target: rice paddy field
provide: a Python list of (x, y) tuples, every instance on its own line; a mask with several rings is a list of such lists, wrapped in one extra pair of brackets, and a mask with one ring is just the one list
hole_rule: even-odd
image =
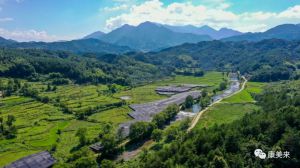
[[(8, 115), (13, 115), (17, 118), (15, 124), (18, 130), (16, 138), (7, 140), (0, 138), (0, 167), (1, 167), (21, 158), (31, 154), (46, 150), (50, 151), (54, 146), (56, 150), (52, 152), (55, 158), (59, 161), (65, 161), (79, 143), (78, 139), (75, 135), (77, 130), (82, 127), (87, 128), (87, 137), (91, 140), (98, 136), (102, 129), (104, 123), (111, 123), (116, 129), (120, 123), (132, 120), (127, 114), (132, 111), (128, 106), (130, 104), (143, 103), (166, 98), (166, 96), (156, 94), (155, 90), (157, 86), (188, 84), (202, 84), (209, 85), (213, 88), (218, 86), (223, 79), (222, 73), (216, 72), (207, 72), (204, 77), (182, 76), (177, 76), (173, 78), (167, 79), (130, 89), (123, 87), (119, 87), (119, 91), (114, 94), (107, 94), (105, 91), (109, 88), (104, 85), (79, 85), (73, 84), (58, 86), (55, 91), (46, 91), (47, 84), (40, 82), (28, 82), (31, 86), (39, 91), (39, 96), (47, 97), (51, 100), (47, 103), (43, 103), (32, 98), (14, 95), (0, 99), (0, 117), (4, 118)], [(64, 113), (58, 104), (63, 103), (75, 113), (90, 108), (103, 105), (103, 106), (122, 101), (120, 98), (122, 96), (128, 96), (131, 98), (125, 102), (128, 104), (122, 106), (98, 111), (92, 115), (88, 116), (86, 120), (77, 120), (74, 114), (68, 114)], [(27, 81), (22, 80), (22, 84)], [(8, 79), (1, 79), (5, 81)]]
[(199, 121), (196, 127), (199, 128), (210, 127), (216, 124), (222, 124), (232, 122), (243, 117), (246, 113), (250, 113), (254, 111), (259, 109), (260, 107), (255, 104), (254, 95), (254, 94), (258, 94), (262, 92), (264, 87), (265, 87), (266, 83), (250, 82), (248, 82), (244, 90), (243, 91), (224, 100), (212, 107), (204, 113), (202, 117)]
[(107, 90), (107, 86), (103, 85), (97, 85), (99, 86), (91, 85), (86, 85), (82, 86), (71, 84), (73, 85), (58, 86), (56, 91), (48, 92), (44, 92), (39, 95), (44, 96), (46, 96), (53, 100), (59, 100), (60, 103), (62, 103), (68, 107), (72, 111), (76, 113), (77, 112), (83, 111), (100, 105), (108, 105), (114, 103), (120, 102), (121, 100), (104, 94), (103, 91)]

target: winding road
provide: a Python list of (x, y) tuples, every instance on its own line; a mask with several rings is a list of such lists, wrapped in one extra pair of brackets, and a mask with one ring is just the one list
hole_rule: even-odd
[(244, 81), (241, 88), (238, 91), (231, 94), (214, 102), (204, 109), (197, 114), (193, 119), (190, 126), (187, 130), (187, 132), (190, 132), (196, 125), (204, 112), (205, 112), (209, 109), (216, 104), (221, 102), (223, 100), (239, 93), (245, 89), (245, 86), (247, 82), (247, 80), (243, 75), (242, 77)]

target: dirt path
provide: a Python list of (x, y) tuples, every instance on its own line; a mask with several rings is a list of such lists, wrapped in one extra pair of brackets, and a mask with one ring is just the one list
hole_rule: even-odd
[(239, 93), (245, 89), (245, 86), (247, 82), (247, 80), (243, 75), (242, 77), (244, 81), (241, 88), (236, 92), (232, 93), (232, 94), (221, 99), (215, 102), (214, 102), (204, 109), (197, 114), (193, 119), (190, 126), (187, 131), (188, 132), (190, 132), (196, 125), (204, 112), (206, 112), (211, 107), (216, 104), (227, 98), (228, 98), (234, 95)]
[(127, 161), (133, 158), (139, 154), (143, 149), (147, 149), (152, 146), (153, 142), (152, 140), (149, 140), (144, 142), (141, 144), (142, 145), (138, 147), (124, 152), (117, 158), (118, 161), (122, 160)]

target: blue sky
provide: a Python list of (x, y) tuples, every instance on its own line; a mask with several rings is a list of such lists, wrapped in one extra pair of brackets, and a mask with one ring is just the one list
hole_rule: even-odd
[(224, 27), (232, 28), (245, 32), (249, 31), (254, 32), (263, 31), (279, 24), (288, 23), (300, 23), (300, 0), (175, 0), (89, 0), (85, 1), (81, 0), (0, 0), (0, 36), (21, 41), (50, 41), (79, 38), (85, 35), (98, 30), (108, 32), (124, 24), (136, 25), (147, 20), (160, 23), (174, 25), (185, 25), (189, 24), (197, 26), (208, 25), (217, 29)]

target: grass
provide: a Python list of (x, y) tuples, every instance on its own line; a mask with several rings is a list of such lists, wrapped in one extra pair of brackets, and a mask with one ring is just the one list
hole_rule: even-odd
[(211, 71), (213, 72), (206, 72), (204, 76), (200, 77), (186, 76), (176, 76), (175, 79), (167, 80), (167, 83), (166, 81), (158, 82), (160, 84), (203, 84), (211, 86), (218, 86), (223, 80), (223, 75), (221, 72), (217, 72)]
[(212, 107), (210, 107), (210, 109), (204, 113), (202, 117), (199, 121), (196, 127), (198, 128), (209, 127), (213, 126), (215, 124), (220, 124), (229, 123), (235, 120), (237, 120), (241, 118), (247, 113), (254, 112), (252, 111), (257, 110), (261, 107), (255, 105), (254, 94), (258, 94), (262, 92), (264, 87), (265, 87), (266, 83), (252, 82), (248, 82), (244, 90), (241, 92), (226, 99)]
[(263, 83), (255, 82), (248, 82), (246, 85), (245, 89), (239, 93), (224, 100), (223, 102), (230, 103), (254, 103), (255, 101), (253, 97), (254, 94), (258, 94), (262, 92), (263, 91), (263, 87), (267, 84)]
[(223, 76), (221, 72), (207, 72), (203, 77), (185, 76), (180, 76), (180, 75), (173, 77), (175, 78), (170, 78), (155, 82), (147, 85), (134, 88), (130, 90), (124, 91), (121, 92), (114, 95), (115, 98), (119, 98), (122, 96), (130, 96), (131, 98), (128, 102), (128, 103), (133, 104), (137, 104), (142, 103), (149, 102), (166, 98), (166, 96), (164, 96), (156, 94), (155, 89), (159, 86), (173, 85), (188, 84), (198, 84), (209, 85), (211, 89), (218, 87), (219, 83), (223, 82)]
[(259, 107), (253, 104), (248, 103), (246, 104), (227, 104), (223, 103), (225, 104), (218, 104), (213, 107), (207, 111), (205, 113), (199, 121), (196, 127), (198, 128), (209, 127), (213, 126), (215, 124), (220, 124), (229, 123), (233, 121), (241, 118), (247, 113), (249, 113), (255, 110), (259, 109)]
[(125, 106), (118, 108), (116, 108), (109, 110), (93, 114), (87, 119), (90, 120), (98, 122), (112, 122), (112, 118), (115, 125), (118, 125), (126, 121), (132, 120), (131, 119), (128, 115), (129, 112), (131, 112), (131, 109)]

